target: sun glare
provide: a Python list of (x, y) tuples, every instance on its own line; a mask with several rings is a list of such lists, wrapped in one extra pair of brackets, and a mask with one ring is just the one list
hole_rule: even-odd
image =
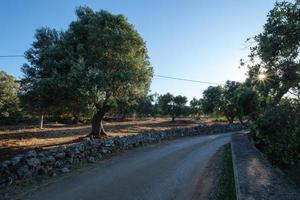
[(259, 72), (256, 77), (255, 80), (257, 82), (261, 84), (264, 84), (270, 80), (270, 74), (269, 76), (267, 72)]
[(258, 80), (262, 81), (266, 80), (267, 77), (265, 73), (262, 73), (258, 74), (258, 78), (257, 76)]

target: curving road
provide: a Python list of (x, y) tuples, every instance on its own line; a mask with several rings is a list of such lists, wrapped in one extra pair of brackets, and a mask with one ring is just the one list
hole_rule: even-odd
[(161, 200), (176, 199), (184, 200), (191, 198), (196, 186), (197, 181), (207, 162), (211, 157), (219, 148), (230, 140), (231, 133), (229, 133), (215, 135), (188, 137), (136, 149), (116, 156), (109, 160), (101, 161), (94, 168), (75, 174), (75, 173), (48, 186), (40, 189), (26, 199), (39, 200), (101, 200), (133, 200), (137, 199), (150, 200), (163, 199)]

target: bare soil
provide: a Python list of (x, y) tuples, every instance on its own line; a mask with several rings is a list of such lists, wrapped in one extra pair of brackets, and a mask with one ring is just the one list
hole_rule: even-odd
[[(60, 145), (68, 145), (79, 141), (91, 132), (91, 125), (75, 125), (57, 124), (53, 123), (51, 124), (45, 124), (44, 129), (39, 129), (38, 125), (34, 126), (30, 125), (4, 126), (0, 127), (0, 161), (5, 160), (17, 154), (19, 154), (32, 149), (39, 151), (54, 147)], [(171, 123), (169, 118), (159, 118), (155, 119), (149, 118), (141, 120), (129, 120), (122, 122), (105, 122), (104, 126), (107, 132), (108, 136), (121, 136), (141, 133), (152, 129), (155, 130), (165, 130), (173, 128), (193, 127), (202, 123), (212, 123), (208, 120), (204, 121), (194, 120), (183, 118), (179, 119)]]

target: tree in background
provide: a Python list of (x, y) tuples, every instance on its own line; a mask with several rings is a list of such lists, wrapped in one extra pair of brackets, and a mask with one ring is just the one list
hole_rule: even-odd
[(200, 98), (199, 100), (195, 98), (193, 98), (190, 102), (190, 106), (191, 112), (194, 116), (194, 118), (199, 119), (202, 111), (202, 106), (201, 108), (202, 103)]
[(187, 101), (187, 97), (180, 95), (173, 97), (173, 106), (172, 117), (172, 121), (175, 121), (175, 118), (181, 115), (187, 115), (188, 113), (188, 109), (186, 105)]
[(15, 78), (9, 75), (2, 71), (0, 71), (0, 122), (3, 123), (9, 123), (16, 120), (17, 115), (18, 115), (20, 110), (19, 93), (19, 85), (15, 79)]
[(72, 110), (80, 105), (84, 108), (92, 108), (96, 111), (92, 118), (92, 136), (99, 137), (105, 133), (102, 123), (105, 114), (114, 107), (131, 102), (146, 95), (148, 91), (153, 72), (149, 64), (146, 46), (143, 40), (134, 28), (123, 15), (114, 15), (105, 11), (95, 12), (91, 9), (86, 7), (81, 7), (76, 10), (77, 20), (72, 22), (67, 31), (60, 33), (54, 30), (42, 29), (47, 33), (41, 33), (37, 32), (35, 41), (32, 48), (25, 54), (31, 65), (23, 67), (25, 75), (23, 82), (23, 89), (25, 96), (29, 96), (36, 99), (36, 106), (40, 111), (49, 110), (53, 110), (52, 106), (58, 110), (65, 110), (61, 106), (66, 106), (67, 110)]
[(221, 113), (221, 105), (223, 96), (222, 93), (222, 87), (220, 86), (210, 86), (205, 90), (203, 92), (202, 109), (205, 114), (217, 114), (217, 115)]
[(163, 95), (160, 95), (158, 98), (158, 105), (160, 114), (165, 115), (172, 115), (173, 107), (173, 100), (174, 96), (172, 94), (168, 93), (167, 93)]
[(115, 119), (121, 119), (123, 120), (127, 118), (128, 117), (134, 116), (136, 112), (138, 104), (138, 102), (134, 101), (127, 102), (123, 101), (119, 101), (116, 106), (112, 107), (108, 113), (110, 115)]
[(143, 117), (151, 115), (151, 116), (155, 118), (157, 116), (158, 112), (158, 107), (157, 102), (158, 94), (156, 93), (154, 94), (150, 94), (146, 96), (141, 100), (139, 102), (136, 109), (137, 114)]
[(158, 101), (158, 105), (162, 115), (168, 115), (172, 117), (172, 121), (174, 122), (176, 117), (180, 116), (181, 115), (185, 115), (187, 110), (186, 106), (187, 100), (188, 99), (184, 96), (179, 95), (174, 97), (172, 94), (168, 93), (167, 94), (159, 96)]
[(240, 85), (234, 92), (233, 97), (233, 101), (236, 108), (238, 118), (242, 125), (243, 123), (244, 125), (243, 118), (244, 117), (249, 117), (252, 121), (256, 120), (259, 114), (260, 104), (258, 93), (252, 88), (248, 87), (244, 85)]
[(234, 119), (238, 114), (237, 106), (236, 105), (234, 101), (234, 96), (235, 92), (239, 87), (241, 85), (239, 82), (231, 81), (228, 80), (222, 88), (221, 107), (221, 111), (223, 112), (229, 123), (233, 123)]
[(60, 41), (61, 33), (60, 33), (53, 29), (45, 28), (41, 28), (36, 31), (35, 38), (31, 48), (25, 52), (25, 56), (30, 64), (24, 64), (22, 69), (24, 77), (21, 81), (21, 88), (22, 92), (21, 98), (24, 108), (32, 114), (37, 114), (42, 116), (43, 114), (56, 113), (65, 107), (59, 107), (59, 105), (65, 105), (59, 101), (64, 98), (66, 88), (66, 84), (64, 78), (60, 76), (64, 66), (56, 61), (62, 59), (62, 55), (57, 47)]

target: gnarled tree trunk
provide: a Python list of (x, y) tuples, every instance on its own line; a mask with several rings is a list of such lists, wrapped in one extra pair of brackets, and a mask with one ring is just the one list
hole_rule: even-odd
[(224, 116), (226, 117), (228, 122), (231, 124), (233, 123), (234, 119), (234, 117), (226, 115)]
[(99, 110), (97, 110), (97, 111), (94, 115), (92, 119), (92, 132), (90, 134), (91, 136), (100, 138), (100, 137), (108, 135), (105, 132), (103, 125), (103, 119), (105, 115), (108, 110), (108, 108), (103, 108)]

